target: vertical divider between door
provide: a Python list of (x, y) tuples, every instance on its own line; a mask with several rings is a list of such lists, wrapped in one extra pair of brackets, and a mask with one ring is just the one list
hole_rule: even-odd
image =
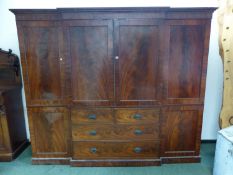
[(113, 51), (114, 57), (113, 55), (114, 65), (114, 106), (117, 106), (119, 102), (119, 94), (120, 96), (119, 91), (119, 59), (118, 59), (116, 59), (117, 55), (118, 57), (119, 58), (119, 23), (118, 19), (114, 19), (113, 22), (113, 49), (114, 47)]

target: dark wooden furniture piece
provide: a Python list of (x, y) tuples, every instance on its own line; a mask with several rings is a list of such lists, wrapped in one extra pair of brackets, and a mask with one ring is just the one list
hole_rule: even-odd
[(16, 16), (17, 24), (28, 110), (33, 154), (32, 162), (36, 164), (56, 163), (69, 164), (76, 166), (125, 166), (158, 165), (162, 163), (195, 162), (200, 162), (200, 139), (202, 120), (210, 27), (210, 21), (214, 8), (208, 8), (180, 9), (166, 8), (96, 8), (29, 10), (19, 9), (11, 10)]
[(7, 51), (0, 50), (0, 161), (9, 161), (16, 157), (20, 152), (24, 150), (29, 143), (27, 139), (26, 132), (24, 116), (22, 101), (21, 91), (22, 87), (20, 72), (19, 60), (17, 56), (11, 53), (11, 50)]

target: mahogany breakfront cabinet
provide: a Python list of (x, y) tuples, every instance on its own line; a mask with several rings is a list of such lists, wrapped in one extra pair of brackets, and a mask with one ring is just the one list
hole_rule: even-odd
[(166, 8), (92, 8), (42, 9), (32, 10), (18, 9), (11, 10), (16, 16), (17, 25), (23, 70), (32, 146), (32, 162), (36, 164), (49, 164), (53, 163), (68, 164), (75, 166), (127, 166), (158, 165), (162, 163), (195, 162), (200, 162), (200, 138), (202, 123), (203, 108), (209, 39), (210, 21), (214, 9), (210, 8), (181, 9), (164, 7)]

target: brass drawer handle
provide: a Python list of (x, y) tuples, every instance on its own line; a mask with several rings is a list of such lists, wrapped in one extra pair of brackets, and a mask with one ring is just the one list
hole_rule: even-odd
[(136, 129), (134, 132), (135, 135), (140, 135), (144, 133), (140, 130), (140, 129)]
[(143, 117), (142, 116), (141, 114), (135, 114), (133, 117), (134, 119), (139, 120)]
[(89, 135), (95, 136), (97, 132), (95, 131), (97, 130), (93, 130), (89, 132)]
[(142, 150), (142, 148), (140, 147), (135, 147), (134, 150), (135, 153), (140, 153)]
[(96, 115), (94, 114), (89, 114), (88, 117), (88, 119), (95, 120), (96, 120)]
[(93, 147), (91, 148), (90, 149), (91, 153), (96, 153), (97, 152), (97, 148)]

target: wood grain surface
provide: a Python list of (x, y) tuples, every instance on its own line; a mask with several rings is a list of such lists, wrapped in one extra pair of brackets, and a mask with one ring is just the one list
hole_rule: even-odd
[[(159, 146), (158, 142), (106, 142), (73, 142), (73, 158), (76, 159), (83, 159), (87, 158), (92, 159), (100, 158), (98, 159), (111, 158), (115, 159), (124, 158), (138, 158), (142, 157), (145, 158), (152, 157), (154, 158), (159, 156)], [(141, 151), (136, 152), (137, 149)]]
[(101, 166), (158, 165), (162, 162), (194, 162), (199, 161), (200, 140), (205, 88), (210, 27), (210, 20), (214, 8), (184, 8), (180, 9), (163, 7), (165, 8), (96, 8), (62, 9), (12, 10), (16, 15), (27, 103), (29, 114), (30, 128), (34, 163), (67, 163), (71, 157), (70, 164), (74, 166)]
[(92, 140), (140, 140), (154, 140), (159, 139), (159, 127), (158, 123), (157, 126), (152, 124), (142, 125), (122, 124), (113, 125), (115, 124), (98, 125), (92, 125), (89, 124), (85, 125), (73, 125), (72, 128), (72, 139), (73, 141)]
[(62, 107), (45, 107), (41, 108), (30, 108), (28, 109), (31, 138), (32, 150), (33, 155), (39, 157), (63, 157), (69, 156), (69, 144), (71, 143), (68, 143), (69, 137), (69, 130), (68, 125), (69, 115), (67, 109)]

